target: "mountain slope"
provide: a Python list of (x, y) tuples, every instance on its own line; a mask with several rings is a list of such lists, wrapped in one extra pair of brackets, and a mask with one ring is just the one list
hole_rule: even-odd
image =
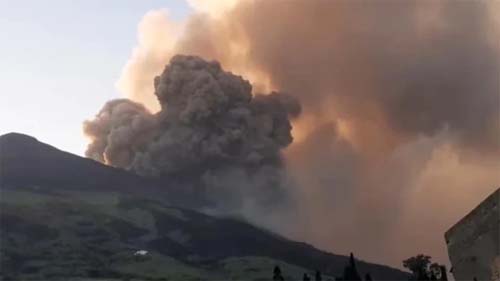
[(25, 135), (14, 133), (10, 133), (0, 137), (0, 174), (3, 185), (19, 184), (58, 187), (62, 187), (66, 189), (92, 189), (99, 190), (103, 189), (112, 190), (133, 191), (135, 187), (140, 186), (143, 188), (154, 190), (155, 186), (147, 180), (121, 170), (106, 166), (93, 160), (79, 157), (59, 150), (51, 146), (40, 143), (34, 138)]
[[(182, 204), (196, 205), (203, 201), (187, 190), (178, 189), (168, 194), (162, 192), (166, 187), (162, 181), (141, 177), (132, 173), (97, 162), (93, 160), (68, 153), (46, 144), (40, 142), (33, 137), (17, 133), (10, 133), (0, 137), (0, 187), (18, 186), (53, 189), (61, 188), (67, 190), (79, 190), (116, 191), (135, 194), (145, 197), (166, 199), (172, 204)], [(172, 190), (173, 186), (168, 188)]]
[[(147, 189), (146, 195), (165, 193), (155, 182), (63, 152), (23, 135), (12, 134), (0, 137), (1, 190), (0, 209), (0, 262), (1, 276), (17, 279), (50, 279), (76, 277), (115, 278), (134, 277), (148, 279), (169, 278), (175, 280), (220, 279), (234, 279), (263, 280), (268, 279), (275, 264), (280, 265), (286, 277), (299, 278), (304, 272), (318, 269), (332, 276), (340, 276), (348, 258), (318, 250), (307, 244), (292, 241), (239, 220), (230, 218), (217, 218), (194, 211), (171, 206), (167, 196), (145, 196), (136, 190)], [(358, 266), (362, 273), (370, 272), (376, 279), (406, 280), (407, 273), (384, 266), (360, 262)], [(139, 249), (148, 250), (148, 255), (138, 259), (132, 255)]]

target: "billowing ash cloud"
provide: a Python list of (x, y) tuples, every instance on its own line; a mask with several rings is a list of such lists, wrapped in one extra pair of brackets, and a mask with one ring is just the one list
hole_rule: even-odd
[[(161, 106), (161, 110), (153, 115), (141, 105), (126, 99), (115, 100), (108, 102), (93, 120), (85, 122), (84, 131), (92, 140), (86, 153), (87, 156), (110, 165), (131, 170), (142, 175), (169, 179), (164, 185), (175, 184), (198, 189), (204, 192), (212, 190), (218, 194), (231, 198), (231, 194), (242, 193), (249, 195), (249, 199), (269, 201), (273, 192), (279, 192), (285, 179), (282, 172), (281, 150), (292, 142), (290, 118), (297, 117), (301, 109), (296, 99), (286, 94), (274, 92), (266, 95), (252, 96), (250, 83), (239, 76), (224, 71), (216, 61), (208, 62), (198, 57), (178, 55), (172, 58), (162, 74), (154, 79), (155, 94)], [(240, 207), (240, 202), (225, 201), (224, 206), (233, 203)], [(236, 200), (243, 198), (236, 195)], [(222, 199), (214, 203), (222, 203)]]
[(144, 145), (148, 143), (154, 135), (157, 125), (155, 117), (142, 105), (126, 99), (118, 99), (107, 102), (97, 115), (94, 120), (84, 122), (84, 133), (92, 139), (86, 152), (86, 156), (101, 162), (116, 166), (130, 168), (136, 156), (136, 152), (144, 148)]
[[(295, 183), (288, 184), (285, 193), (295, 201), (278, 215), (285, 220), (290, 212), (294, 222), (278, 224), (281, 233), (339, 253), (355, 252), (364, 259), (401, 266), (401, 259), (424, 251), (439, 261), (446, 261), (443, 232), (500, 184), (500, 86), (499, 82), (500, 64), (500, 7), (498, 1), (318, 1), (302, 0), (286, 1), (244, 0), (239, 1), (201, 1), (191, 1), (199, 10), (182, 23), (168, 23), (179, 26), (183, 32), (172, 34), (158, 23), (159, 13), (149, 13), (143, 19), (140, 32), (152, 38), (172, 38), (168, 40), (140, 42), (120, 79), (130, 86), (127, 96), (157, 111), (154, 91), (146, 91), (156, 75), (153, 70), (164, 64), (176, 53), (195, 55), (219, 61), (224, 68), (244, 76), (258, 89), (278, 89), (295, 97), (302, 104), (302, 113), (293, 122), (293, 143), (284, 150), (285, 171), (278, 165), (267, 165), (272, 168), (264, 180), (283, 173)], [(162, 109), (156, 119), (163, 131), (172, 131), (162, 138), (159, 133), (141, 152), (144, 156), (134, 157), (138, 163), (156, 161), (152, 166), (164, 172), (191, 165), (193, 156), (182, 150), (162, 153), (146, 151), (162, 150), (165, 142), (189, 142), (190, 131), (182, 134), (177, 127), (187, 121), (195, 124), (214, 113), (205, 104), (221, 104), (219, 99), (198, 101), (187, 108), (176, 104), (169, 114), (172, 96), (192, 97), (178, 90), (166, 90), (157, 82)], [(289, 124), (284, 122), (276, 138), (269, 139), (253, 136), (239, 151), (241, 157), (217, 156), (218, 167), (210, 170), (212, 187), (222, 175), (237, 174), (253, 165), (247, 161), (251, 145), (267, 144), (256, 150), (257, 159), (265, 155), (262, 163), (272, 163), (288, 141)], [(241, 190), (254, 190), (254, 178), (235, 176), (235, 186), (246, 186)], [(254, 222), (264, 223), (267, 217), (252, 213)], [(172, 161), (159, 161), (160, 154), (179, 163), (170, 168)], [(285, 121), (284, 112), (268, 118)], [(161, 120), (179, 120), (174, 127)], [(227, 173), (228, 167), (246, 167)], [(257, 122), (265, 132), (267, 122)], [(210, 88), (201, 82), (200, 91)], [(233, 116), (227, 116), (227, 121), (232, 125)], [(129, 141), (140, 148), (134, 137)], [(201, 134), (208, 134), (196, 125)], [(251, 104), (261, 99), (255, 96)]]

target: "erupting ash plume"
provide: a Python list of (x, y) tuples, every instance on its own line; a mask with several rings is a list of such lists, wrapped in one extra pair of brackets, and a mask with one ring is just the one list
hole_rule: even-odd
[(269, 94), (252, 96), (250, 83), (239, 76), (223, 71), (218, 62), (207, 62), (198, 57), (178, 55), (172, 58), (162, 74), (154, 79), (155, 93), (162, 108), (157, 114), (152, 114), (139, 104), (126, 99), (109, 101), (94, 119), (84, 124), (84, 131), (92, 140), (86, 153), (89, 157), (107, 164), (131, 170), (141, 175), (166, 178), (169, 184), (176, 184), (208, 191), (209, 197), (212, 192), (226, 196), (226, 200), (218, 200), (214, 203), (233, 203), (230, 198), (268, 201), (273, 198), (273, 193), (279, 192), (283, 182), (282, 163), (280, 152), (292, 142), (290, 118), (298, 116), (301, 107), (294, 98), (286, 94), (274, 92)]
[[(197, 11), (182, 23), (172, 22), (164, 11), (154, 11), (146, 14), (140, 25), (140, 42), (126, 66), (119, 84), (129, 98), (144, 105), (155, 114), (130, 101), (115, 101), (105, 107), (95, 120), (86, 124), (86, 132), (94, 138), (87, 155), (101, 161), (149, 175), (189, 173), (182, 178), (197, 179), (210, 188), (223, 185), (213, 197), (251, 198), (260, 193), (259, 202), (277, 199), (267, 193), (269, 186), (278, 186), (294, 202), (275, 212), (284, 222), (275, 225), (281, 233), (339, 253), (356, 252), (361, 258), (399, 266), (402, 259), (420, 252), (430, 253), (438, 262), (446, 259), (443, 232), (500, 184), (500, 43), (500, 7), (497, 1), (309, 1), (250, 1), (190, 1)], [(154, 78), (176, 53), (200, 56), (208, 60), (217, 60), (224, 68), (248, 79), (253, 86), (253, 94), (248, 82), (222, 71), (217, 63), (205, 63), (196, 58), (175, 57), (165, 72), (153, 83)], [(258, 223), (270, 223), (253, 211), (243, 213)], [(273, 89), (290, 93), (258, 96), (256, 92), (269, 92)], [(291, 129), (288, 117), (297, 116)], [(299, 105), (290, 95), (300, 102), (303, 111), (298, 117)], [(257, 209), (266, 204), (254, 203)], [(198, 185), (187, 180), (180, 182)]]

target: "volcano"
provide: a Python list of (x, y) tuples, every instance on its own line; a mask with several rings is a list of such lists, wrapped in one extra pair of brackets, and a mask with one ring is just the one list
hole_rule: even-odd
[[(193, 205), (188, 200), (189, 194), (172, 196), (167, 184), (140, 176), (62, 151), (26, 135), (11, 133), (0, 137), (0, 231), (0, 262), (1, 276), (6, 280), (24, 280), (96, 278), (118, 279), (133, 278), (152, 280), (193, 280), (222, 279), (269, 280), (275, 265), (280, 265), (285, 279), (298, 279), (304, 274), (320, 270), (327, 277), (341, 276), (344, 268), (349, 263), (349, 257), (329, 253), (302, 242), (293, 241), (237, 218), (211, 216), (187, 207)], [(408, 274), (397, 269), (357, 260), (358, 269), (362, 275), (369, 273), (377, 280), (400, 280), (408, 278)], [(148, 253), (139, 257), (133, 253)]]

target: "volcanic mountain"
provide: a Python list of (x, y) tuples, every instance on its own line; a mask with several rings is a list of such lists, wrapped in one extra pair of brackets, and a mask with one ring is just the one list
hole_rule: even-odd
[[(188, 194), (172, 196), (166, 184), (153, 179), (146, 178), (59, 150), (26, 135), (11, 133), (0, 137), (0, 275), (5, 279), (41, 280), (91, 278), (157, 280), (203, 280), (210, 279), (269, 280), (274, 266), (279, 264), (286, 279), (298, 279), (306, 272), (312, 274), (314, 270), (321, 270), (326, 277), (341, 276), (350, 258), (319, 250), (305, 243), (293, 241), (235, 218), (215, 217), (184, 207), (183, 200), (187, 200)], [(363, 275), (368, 272), (377, 280), (399, 280), (409, 278), (407, 273), (386, 266), (357, 261), (358, 270)]]

